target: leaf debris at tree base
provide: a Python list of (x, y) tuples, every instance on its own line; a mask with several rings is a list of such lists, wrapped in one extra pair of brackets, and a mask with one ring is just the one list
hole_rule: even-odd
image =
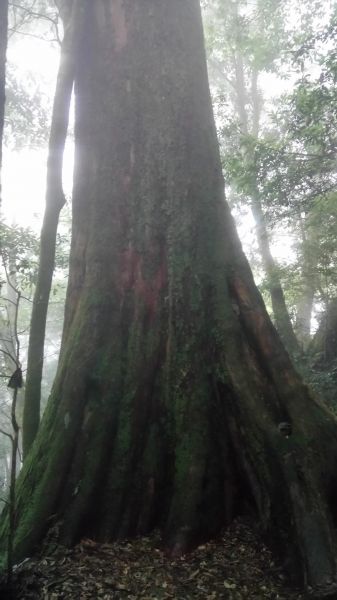
[[(159, 536), (141, 537), (131, 541), (116, 542), (111, 544), (100, 544), (88, 539), (82, 541), (72, 549), (56, 546), (53, 552), (45, 553), (27, 560), (17, 567), (14, 572), (12, 598), (19, 600), (41, 599), (45, 600), (74, 599), (110, 600), (115, 599), (131, 600), (135, 599), (158, 600), (172, 599), (185, 600), (215, 600), (219, 599), (238, 600), (242, 599), (257, 600), (303, 600), (305, 595), (287, 586), (285, 576), (274, 557), (246, 520), (238, 520), (216, 540), (201, 545), (192, 552), (180, 558), (170, 559), (161, 548)], [(5, 592), (0, 598), (7, 597)]]

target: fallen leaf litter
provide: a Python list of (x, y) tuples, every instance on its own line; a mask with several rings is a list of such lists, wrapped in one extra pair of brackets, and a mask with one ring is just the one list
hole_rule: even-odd
[(246, 521), (240, 520), (230, 526), (219, 539), (200, 545), (195, 551), (180, 558), (169, 559), (161, 549), (158, 535), (109, 544), (100, 544), (90, 540), (84, 540), (72, 549), (56, 546), (52, 552), (28, 559), (14, 569), (14, 600), (107, 600), (124, 599), (165, 600), (169, 599), (186, 600), (265, 600), (299, 600), (305, 598), (301, 593), (288, 587), (285, 577), (270, 551)]

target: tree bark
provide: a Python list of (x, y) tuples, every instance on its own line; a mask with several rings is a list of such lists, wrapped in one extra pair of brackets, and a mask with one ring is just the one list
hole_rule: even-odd
[(8, 33), (8, 0), (0, 0), (0, 207), (1, 205), (1, 179), (2, 157), (3, 133), (4, 127), (5, 105), (5, 92), (6, 70), (6, 57)]
[[(47, 173), (46, 203), (40, 241), (40, 258), (37, 282), (34, 296), (31, 320), (27, 364), (27, 371), (23, 417), (23, 456), (25, 460), (37, 433), (40, 420), (41, 385), (44, 357), (44, 343), (49, 299), (55, 263), (56, 238), (60, 212), (65, 204), (65, 200), (62, 184), (62, 174), (63, 156), (68, 128), (69, 114), (74, 78), (74, 54), (75, 50), (72, 46), (74, 41), (73, 29), (74, 25), (70, 16), (68, 21), (64, 22), (65, 33), (61, 48), (61, 57), (54, 99), (48, 154)], [(68, 2), (69, 6), (73, 4)]]
[[(176, 555), (216, 533), (249, 503), (260, 519), (265, 531), (320, 598), (336, 590), (336, 542), (334, 529), (337, 451), (336, 420), (312, 398), (293, 368), (255, 286), (223, 195), (223, 180), (208, 85), (199, 2), (195, 0), (101, 1), (82, 1), (85, 16), (75, 70), (76, 110), (76, 146), (71, 259), (62, 350), (56, 381), (39, 433), (17, 482), (15, 558), (23, 558), (40, 541), (55, 518), (60, 524), (60, 541), (71, 544), (83, 536), (106, 540), (143, 533), (160, 526), (168, 550)], [(9, 523), (3, 519), (1, 544)]]

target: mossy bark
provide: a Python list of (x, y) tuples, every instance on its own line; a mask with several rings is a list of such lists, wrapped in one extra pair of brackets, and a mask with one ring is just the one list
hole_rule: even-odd
[[(336, 420), (313, 399), (292, 367), (255, 286), (223, 195), (223, 181), (208, 86), (199, 3), (195, 0), (166, 0), (95, 2), (87, 0), (81, 4), (85, 14), (75, 78), (76, 106), (76, 151), (73, 205), (73, 230), (69, 282), (61, 357), (53, 391), (37, 437), (17, 482), (17, 529), (15, 546), (17, 559), (31, 552), (55, 519), (60, 522), (60, 540), (69, 544), (86, 535), (103, 541), (146, 532), (160, 526), (168, 549), (176, 555), (215, 533), (248, 505), (258, 514), (264, 527), (305, 580), (320, 596), (335, 589), (335, 535), (333, 522), (337, 455)], [(286, 422), (292, 433), (284, 437), (280, 424)], [(4, 540), (6, 520), (1, 525)]]

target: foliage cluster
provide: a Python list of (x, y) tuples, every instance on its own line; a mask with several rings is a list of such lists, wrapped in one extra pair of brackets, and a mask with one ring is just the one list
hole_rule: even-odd
[[(295, 8), (292, 3), (266, 2), (237, 0), (229, 3), (206, 3), (205, 8), (211, 79), (222, 147), (223, 162), (228, 196), (235, 211), (245, 215), (252, 205), (254, 197), (258, 197), (267, 227), (270, 243), (277, 254), (282, 239), (288, 239), (289, 256), (279, 259), (277, 269), (286, 297), (288, 309), (295, 325), (304, 294), (311, 295), (310, 319), (337, 294), (337, 218), (336, 161), (336, 96), (337, 92), (336, 13), (332, 11), (328, 24), (319, 25), (329, 12), (327, 3), (320, 4), (314, 11), (311, 3), (301, 2)], [(262, 272), (259, 277), (262, 292), (268, 292), (268, 281)], [(252, 267), (261, 273), (261, 259), (255, 254)], [(294, 19), (300, 19), (302, 27), (294, 29)], [(274, 85), (280, 93), (270, 94), (269, 87)]]

